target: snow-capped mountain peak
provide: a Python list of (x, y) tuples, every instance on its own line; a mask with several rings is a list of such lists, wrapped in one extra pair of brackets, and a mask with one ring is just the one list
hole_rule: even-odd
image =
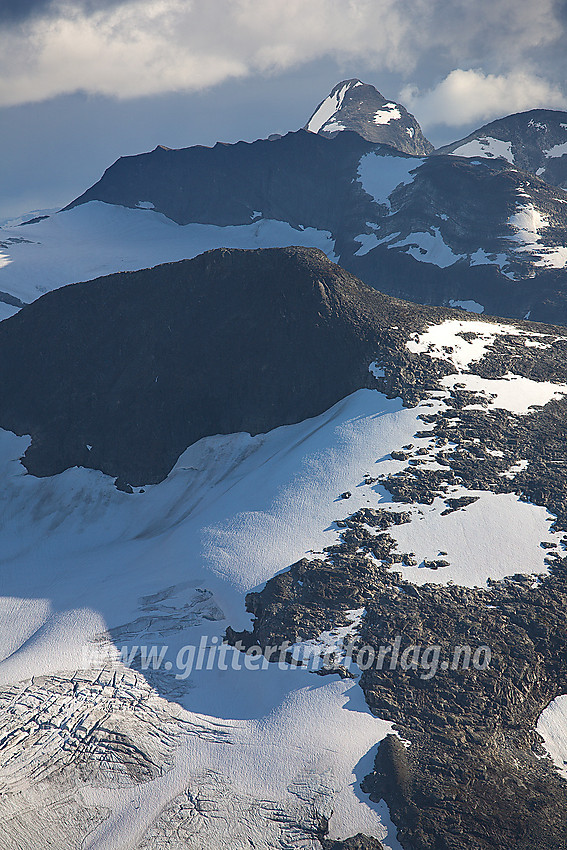
[(470, 158), (501, 158), (518, 168), (534, 174), (552, 185), (567, 189), (567, 112), (547, 109), (535, 109), (529, 111), (506, 116), (485, 125), (464, 138), (438, 149), (435, 153), (448, 154)]
[(426, 155), (432, 151), (432, 146), (424, 136), (417, 121), (402, 105), (386, 99), (376, 88), (357, 79), (350, 79), (339, 82), (319, 105), (304, 128), (310, 132), (331, 135), (344, 130), (350, 130), (356, 132), (368, 141), (390, 145), (409, 154)]

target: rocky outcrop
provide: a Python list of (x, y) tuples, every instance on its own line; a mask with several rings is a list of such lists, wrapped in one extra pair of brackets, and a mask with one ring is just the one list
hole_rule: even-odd
[[(450, 497), (446, 484), (456, 484), (465, 489), (517, 494), (523, 499), (546, 507), (555, 514), (554, 529), (567, 530), (565, 442), (565, 400), (555, 400), (523, 417), (506, 410), (466, 409), (480, 398), (456, 385), (439, 411), (422, 415), (429, 429), (415, 435), (432, 439), (427, 455), (441, 469), (410, 463), (425, 456), (410, 444), (401, 453), (408, 466), (379, 482), (402, 504), (376, 510), (363, 509), (335, 522), (341, 532), (339, 542), (325, 549), (325, 559), (303, 559), (247, 597), (248, 610), (255, 616), (252, 632), (226, 633), (229, 641), (262, 647), (315, 640), (323, 632), (347, 624), (351, 609), (365, 609), (355, 646), (371, 647), (377, 659), (386, 646), (385, 663), (353, 667), (372, 713), (393, 722), (399, 737), (387, 736), (378, 749), (373, 773), (361, 785), (374, 801), (386, 800), (402, 846), (412, 850), (443, 848), (447, 850), (527, 850), (535, 846), (549, 850), (565, 847), (567, 784), (545, 754), (535, 725), (550, 701), (567, 690), (567, 560), (554, 544), (542, 542), (550, 574), (538, 577), (522, 575), (522, 562), (518, 561), (518, 574), (476, 590), (458, 586), (416, 585), (402, 579), (395, 566), (408, 561), (388, 531), (395, 525), (414, 521), (404, 504), (431, 504), (436, 496), (445, 499), (447, 511), (466, 510), (476, 497)], [(521, 334), (501, 334), (473, 370), (488, 379), (507, 375), (513, 358), (518, 358), (517, 374), (550, 381), (565, 381), (564, 337), (541, 335), (539, 346), (526, 346)], [(444, 362), (432, 357), (400, 354), (396, 367), (383, 378), (391, 390), (425, 398), (439, 378), (425, 367)], [(490, 650), (489, 665), (459, 664), (467, 653), (483, 652)], [(324, 672), (339, 673), (345, 663), (339, 648)], [(429, 648), (429, 663), (412, 661), (414, 648)], [(404, 665), (391, 661), (397, 640), (397, 658), (407, 658)], [(513, 474), (509, 473), (521, 457), (524, 463)]]

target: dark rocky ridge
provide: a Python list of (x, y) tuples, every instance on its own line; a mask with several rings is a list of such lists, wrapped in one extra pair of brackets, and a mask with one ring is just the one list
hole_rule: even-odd
[[(356, 78), (339, 82), (331, 91), (328, 97), (320, 103), (303, 129), (325, 135), (329, 135), (346, 130), (356, 132), (363, 138), (373, 143), (385, 144), (408, 154), (420, 156), (427, 155), (433, 151), (433, 146), (425, 137), (417, 120), (402, 105), (386, 99), (374, 86), (363, 83)], [(317, 118), (320, 109), (329, 103), (336, 104), (342, 93), (342, 98), (337, 109), (330, 118), (323, 121)], [(387, 113), (391, 113), (392, 118), (377, 124), (375, 119), (377, 112), (384, 113), (384, 118), (388, 118)]]
[[(295, 228), (312, 227), (330, 234), (341, 266), (384, 293), (427, 304), (447, 305), (451, 301), (477, 301), (487, 314), (521, 318), (530, 313), (531, 319), (567, 324), (566, 269), (542, 268), (531, 254), (518, 252), (509, 218), (518, 210), (519, 201), (533, 204), (547, 219), (540, 245), (550, 248), (567, 245), (567, 211), (565, 193), (499, 159), (470, 161), (447, 155), (416, 159), (411, 181), (392, 189), (388, 203), (377, 203), (363, 188), (357, 173), (362, 156), (376, 153), (376, 167), (387, 175), (390, 168), (397, 172), (407, 156), (387, 146), (370, 143), (354, 131), (340, 131), (332, 138), (302, 130), (271, 141), (170, 150), (159, 148), (150, 153), (119, 159), (94, 186), (70, 204), (68, 208), (94, 200), (135, 208), (143, 200), (179, 224), (246, 225), (268, 219), (286, 222)], [(396, 241), (415, 238), (416, 233), (445, 245), (454, 253), (454, 264), (444, 267), (430, 260), (425, 251), (405, 245), (394, 247)], [(508, 252), (510, 265), (504, 275), (496, 260)], [(361, 253), (361, 237), (380, 243)], [(471, 256), (480, 250), (481, 257), (471, 263)]]
[(255, 218), (254, 211), (261, 211), (263, 217), (285, 220), (296, 226), (313, 226), (338, 232), (345, 211), (346, 195), (353, 191), (348, 185), (361, 155), (376, 147), (353, 132), (340, 134), (335, 140), (301, 130), (276, 139), (232, 144), (217, 143), (213, 148), (198, 146), (172, 150), (160, 146), (148, 153), (120, 158), (106, 170), (102, 178), (64, 209), (94, 200), (136, 208), (139, 201), (150, 201), (156, 209), (181, 225), (193, 222), (223, 226), (248, 224)]
[[(255, 434), (318, 415), (360, 387), (376, 387), (413, 405), (455, 368), (443, 361), (412, 355), (404, 345), (412, 333), (454, 315), (456, 311), (415, 305), (386, 296), (358, 280), (314, 249), (293, 248), (250, 251), (219, 249), (190, 260), (67, 286), (49, 293), (0, 324), (0, 426), (33, 437), (23, 462), (32, 474), (52, 475), (74, 465), (98, 469), (134, 486), (163, 480), (185, 448), (205, 436), (243, 431)], [(511, 336), (491, 367), (505, 375), (511, 355), (528, 376), (567, 380), (561, 343), (548, 350), (517, 348)], [(392, 482), (392, 489), (415, 491), (422, 471), (414, 467), (411, 479)], [(385, 377), (377, 380), (368, 371), (368, 364), (377, 359), (384, 364)], [(535, 454), (540, 436), (530, 416)], [(545, 407), (563, 411), (563, 401)], [(554, 339), (562, 332), (550, 327)], [(558, 421), (554, 433), (564, 433)]]
[(567, 142), (567, 112), (557, 110), (535, 109), (525, 112), (517, 113), (498, 119), (483, 126), (466, 137), (438, 149), (435, 154), (447, 154), (472, 141), (492, 138), (511, 143), (511, 151), (514, 163), (517, 167), (540, 177), (551, 185), (567, 189), (567, 152), (561, 156), (546, 157), (545, 152)]
[(163, 480), (185, 448), (206, 435), (244, 431), (254, 434), (317, 415), (358, 388), (375, 384), (367, 365), (390, 346), (389, 325), (419, 330), (433, 313), (438, 318), (450, 313), (398, 302), (365, 285), (314, 249), (291, 248), (256, 251), (216, 250), (190, 260), (67, 286), (49, 293), (0, 325), (0, 425), (21, 434), (32, 434), (33, 441), (23, 460), (30, 473), (49, 476), (76, 464), (97, 469), (136, 485)]

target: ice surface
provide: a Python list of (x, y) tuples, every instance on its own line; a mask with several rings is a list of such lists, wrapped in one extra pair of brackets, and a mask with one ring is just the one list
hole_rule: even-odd
[[(86, 846), (90, 850), (127, 850), (135, 845), (160, 810), (184, 790), (190, 777), (197, 777), (212, 768), (230, 780), (231, 792), (276, 801), (295, 809), (297, 801), (295, 786), (300, 789), (306, 803), (323, 792), (330, 800), (332, 811), (330, 834), (331, 838), (346, 837), (360, 831), (384, 839), (388, 833), (376, 806), (363, 800), (357, 785), (360, 780), (359, 763), (378, 740), (391, 732), (391, 724), (376, 719), (368, 712), (362, 692), (355, 682), (313, 681), (316, 677), (308, 672), (271, 669), (262, 675), (264, 688), (278, 693), (282, 700), (267, 717), (223, 724), (195, 714), (193, 719), (226, 732), (225, 741), (208, 740), (203, 736), (187, 735), (177, 751), (174, 768), (164, 776), (135, 789), (82, 791), (88, 803), (107, 806), (114, 812), (90, 838)], [(230, 698), (232, 679), (244, 680), (253, 694), (260, 685), (251, 671), (246, 675), (232, 671), (226, 678), (224, 699)], [(266, 847), (264, 835), (250, 834), (247, 839), (256, 847)], [(393, 832), (386, 843), (393, 850), (401, 850)], [(281, 685), (287, 685), (287, 696)]]
[(8, 244), (0, 255), (0, 291), (8, 292), (26, 302), (32, 301), (47, 291), (71, 283), (120, 271), (135, 270), (193, 257), (204, 251), (220, 247), (248, 248), (279, 247), (298, 245), (320, 248), (334, 261), (334, 243), (330, 233), (309, 228), (295, 229), (285, 222), (266, 219), (257, 220), (245, 225), (223, 227), (200, 224), (179, 225), (160, 213), (145, 209), (132, 209), (93, 201), (23, 228), (0, 229), (0, 242), (11, 238), (23, 240)]
[[(73, 469), (47, 480), (25, 475), (19, 459), (29, 440), (0, 432), (3, 469), (2, 510), (2, 584), (0, 674), (4, 685), (29, 677), (81, 669), (86, 642), (106, 628), (130, 635), (130, 642), (167, 643), (174, 659), (183, 644), (197, 644), (202, 634), (219, 641), (229, 623), (238, 629), (251, 624), (244, 607), (244, 594), (311, 550), (335, 542), (339, 533), (332, 521), (345, 513), (339, 493), (348, 487), (353, 491), (348, 510), (383, 501), (385, 495), (370, 486), (358, 486), (367, 470), (396, 471), (401, 464), (383, 456), (409, 439), (422, 424), (417, 418), (421, 409), (410, 410), (374, 391), (360, 390), (318, 418), (252, 438), (245, 434), (206, 438), (186, 451), (166, 481), (129, 496), (116, 490), (109, 478), (93, 470)], [(357, 684), (317, 678), (307, 672), (280, 671), (274, 666), (265, 671), (205, 671), (191, 674), (185, 694), (177, 698), (194, 721), (228, 725), (233, 744), (220, 746), (189, 738), (177, 752), (175, 768), (163, 777), (136, 789), (82, 789), (89, 799), (112, 810), (110, 820), (91, 839), (91, 848), (132, 847), (149, 821), (205, 764), (237, 784), (236, 793), (252, 793), (287, 802), (291, 779), (303, 780), (308, 801), (323, 782), (332, 803), (331, 835), (345, 837), (360, 831), (385, 837), (384, 807), (373, 806), (358, 788), (361, 761), (391, 727), (370, 715)], [(187, 617), (187, 606), (194, 594), (206, 589), (225, 617)], [(148, 616), (148, 598), (158, 599)]]

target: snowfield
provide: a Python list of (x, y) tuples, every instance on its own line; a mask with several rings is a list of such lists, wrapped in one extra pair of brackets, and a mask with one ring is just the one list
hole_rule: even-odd
[[(95, 708), (109, 688), (104, 686), (93, 704), (77, 671), (102, 663), (93, 641), (105, 637), (106, 645), (167, 645), (167, 658), (176, 662), (184, 645), (218, 647), (228, 624), (239, 630), (251, 624), (244, 607), (244, 595), (298, 559), (337, 541), (340, 531), (332, 522), (363, 507), (388, 504), (391, 499), (379, 484), (364, 484), (364, 476), (402, 470), (406, 462), (391, 459), (390, 452), (409, 442), (426, 447), (431, 440), (413, 435), (423, 428), (421, 404), (411, 410), (375, 391), (360, 390), (314, 419), (254, 437), (242, 434), (205, 438), (185, 451), (166, 480), (129, 495), (116, 490), (108, 476), (76, 467), (47, 480), (25, 475), (19, 459), (29, 440), (1, 431), (2, 493), (2, 568), (0, 698), (20, 691), (29, 700), (40, 682), (63, 681), (75, 696), (51, 696), (49, 713), (34, 733), (47, 755), (56, 740), (72, 738), (74, 724), (61, 721), (67, 711), (72, 719), (82, 698)], [(206, 836), (207, 847), (226, 846), (226, 823), (232, 809), (249, 811), (246, 829), (258, 848), (271, 846), (274, 828), (268, 812), (279, 809), (300, 819), (315, 809), (330, 816), (330, 837), (345, 837), (361, 832), (377, 836), (392, 850), (400, 850), (385, 807), (372, 805), (357, 785), (371, 767), (376, 744), (391, 731), (391, 725), (370, 715), (356, 681), (317, 677), (305, 670), (233, 669), (192, 670), (180, 681), (163, 669), (150, 676), (154, 709), (171, 728), (170, 756), (162, 774), (140, 785), (79, 781), (71, 805), (102, 813), (85, 846), (95, 850), (162, 846), (170, 827), (193, 800), (203, 794), (220, 816), (203, 819), (201, 838), (188, 837), (184, 847)], [(452, 566), (436, 573), (422, 567), (404, 568), (405, 577), (416, 583), (453, 580), (471, 587), (516, 571), (546, 572), (540, 540), (553, 540), (546, 511), (507, 495), (483, 494), (477, 503), (443, 518), (440, 504), (412, 507), (413, 522), (392, 529), (401, 550), (414, 550), (420, 559), (436, 557), (442, 542)], [(53, 789), (49, 777), (33, 782), (27, 746), (20, 742), (11, 758), (12, 786), (23, 790), (28, 812), (45, 806)], [(127, 707), (119, 711), (120, 723), (136, 739), (148, 726), (135, 718)], [(125, 701), (131, 690), (116, 686), (115, 705)], [(316, 844), (304, 837), (292, 846), (315, 850)], [(444, 402), (439, 398), (426, 402), (429, 413)], [(353, 493), (347, 505), (338, 495), (347, 488)], [(352, 631), (363, 612), (352, 611)]]
[(142, 269), (162, 263), (191, 258), (205, 251), (220, 247), (247, 248), (284, 247), (296, 245), (321, 248), (331, 260), (336, 260), (331, 234), (311, 228), (295, 229), (285, 222), (258, 218), (249, 224), (224, 227), (200, 224), (179, 225), (161, 214), (146, 208), (132, 209), (96, 201), (92, 201), (68, 211), (58, 213), (35, 224), (0, 228), (0, 292), (8, 293), (27, 303), (34, 300), (47, 291), (72, 283), (116, 272)]
[[(205, 438), (185, 451), (165, 482), (128, 495), (118, 491), (103, 473), (74, 468), (47, 480), (25, 475), (19, 459), (29, 440), (2, 431), (1, 445), (5, 486), (2, 491), (3, 582), (0, 678), (5, 689), (41, 676), (73, 677), (88, 657), (95, 666), (101, 659), (85, 651), (103, 634), (119, 649), (122, 643), (168, 645), (168, 658), (176, 659), (185, 645), (219, 646), (226, 627), (246, 628), (251, 621), (244, 608), (244, 595), (304, 555), (336, 542), (340, 531), (332, 522), (346, 514), (339, 492), (351, 489), (347, 512), (391, 501), (380, 485), (364, 485), (364, 476), (400, 471), (406, 462), (391, 459), (390, 452), (413, 440), (416, 446), (431, 444), (428, 437), (415, 438), (423, 408), (406, 409), (376, 391), (359, 390), (317, 418), (255, 437), (243, 434)], [(104, 787), (80, 784), (80, 798), (93, 809), (109, 811), (84, 846), (96, 850), (134, 847), (161, 828), (156, 812), (176, 812), (187, 794), (210, 793), (221, 817), (206, 819), (207, 846), (221, 846), (230, 806), (250, 806), (255, 847), (269, 847), (268, 806), (298, 813), (297, 783), (303, 803), (331, 814), (331, 837), (345, 837), (361, 831), (382, 838), (388, 848), (399, 850), (385, 807), (373, 806), (358, 788), (358, 782), (371, 768), (373, 747), (391, 731), (390, 724), (370, 716), (358, 684), (265, 665), (268, 669), (236, 670), (195, 670), (180, 681), (163, 670), (150, 681), (164, 699), (161, 708), (177, 729), (171, 764), (162, 775), (140, 786)], [(415, 583), (455, 581), (472, 587), (521, 569), (539, 574), (546, 571), (540, 540), (553, 540), (546, 510), (519, 501), (515, 496), (480, 493), (478, 502), (444, 517), (439, 499), (430, 506), (414, 505), (412, 522), (392, 529), (401, 551), (416, 551), (419, 561), (436, 557), (443, 546), (452, 565), (436, 573), (421, 566), (403, 568), (404, 576)], [(443, 328), (431, 328), (413, 347), (446, 342), (464, 323), (454, 322)], [(460, 364), (480, 356), (499, 326), (483, 324), (485, 336), (476, 344), (454, 337), (475, 350), (461, 353)], [(26, 782), (26, 747), (21, 745), (22, 773)], [(428, 412), (444, 403), (440, 397), (426, 403)], [(45, 804), (39, 782), (35, 805)], [(352, 611), (353, 630), (362, 612)]]

